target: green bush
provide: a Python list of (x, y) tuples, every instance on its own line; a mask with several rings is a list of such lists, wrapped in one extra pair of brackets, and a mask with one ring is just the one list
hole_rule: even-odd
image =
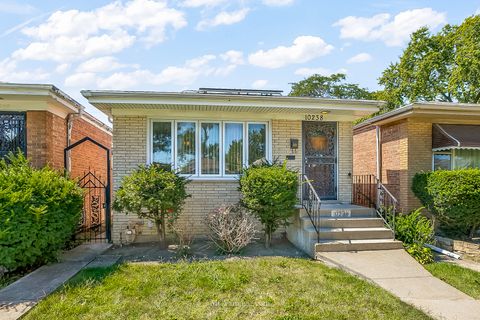
[(430, 248), (424, 247), (424, 244), (434, 244), (434, 230), (432, 222), (426, 217), (421, 215), (422, 207), (406, 215), (402, 214), (395, 217), (395, 234), (397, 239), (403, 242), (403, 244), (408, 253), (418, 261), (423, 264), (429, 263), (433, 262), (433, 254)]
[(141, 218), (145, 218), (151, 220), (155, 223), (158, 234), (163, 245), (165, 245), (166, 236), (166, 223), (173, 224), (177, 219), (183, 207), (185, 200), (189, 196), (186, 191), (186, 185), (190, 180), (178, 174), (169, 167), (155, 163), (147, 166), (141, 166), (128, 176), (124, 177), (118, 190), (113, 204), (113, 208), (119, 211), (123, 211), (127, 214), (131, 212), (135, 213)]
[(287, 225), (288, 219), (294, 212), (297, 201), (298, 181), (298, 174), (294, 171), (287, 169), (286, 164), (281, 165), (266, 163), (267, 164), (253, 166), (244, 169), (239, 181), (240, 185), (239, 189), (243, 195), (242, 204), (249, 210), (259, 219), (263, 226), (265, 234), (265, 240), (266, 248), (270, 246), (272, 234), (281, 226)]
[(71, 237), (80, 220), (83, 201), (83, 191), (75, 182), (64, 177), (58, 172), (48, 168), (38, 169), (33, 169), (23, 155), (19, 154), (15, 156), (11, 154), (5, 159), (0, 160), (0, 266), (10, 271), (39, 265), (54, 260), (57, 254)]
[(438, 220), (442, 227), (455, 230), (459, 233), (472, 237), (474, 233), (480, 226), (480, 169), (462, 169), (460, 170), (443, 170), (431, 172), (418, 173), (414, 176), (412, 190), (422, 203)]

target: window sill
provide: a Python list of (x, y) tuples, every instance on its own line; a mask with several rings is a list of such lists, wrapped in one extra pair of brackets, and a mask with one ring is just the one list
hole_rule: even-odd
[(239, 176), (224, 177), (220, 176), (216, 177), (209, 177), (195, 176), (186, 177), (192, 181), (197, 181), (220, 182), (234, 182), (238, 181), (239, 177)]

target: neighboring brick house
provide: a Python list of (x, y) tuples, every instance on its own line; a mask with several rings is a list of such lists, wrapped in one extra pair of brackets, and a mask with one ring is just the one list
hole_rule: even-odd
[[(47, 165), (58, 170), (64, 170), (64, 149), (68, 146), (87, 136), (97, 141), (111, 150), (112, 138), (112, 129), (85, 111), (83, 106), (52, 85), (0, 83), (0, 156), (4, 156), (10, 151), (22, 150), (35, 167), (42, 167)], [(67, 165), (72, 177), (77, 178), (81, 176), (90, 169), (96, 171), (101, 177), (106, 177), (106, 152), (89, 142), (87, 142), (68, 152)]]
[(480, 167), (480, 105), (468, 104), (431, 102), (411, 104), (364, 121), (354, 127), (354, 157), (353, 164), (354, 176), (367, 175), (375, 175), (397, 199), (401, 210), (407, 212), (422, 206), (411, 190), (413, 176), (418, 172), (436, 169), (446, 169), (470, 167)]
[[(304, 173), (312, 180), (315, 190), (323, 200), (338, 203), (352, 203), (352, 160), (353, 120), (376, 111), (381, 104), (377, 101), (360, 101), (281, 96), (279, 91), (253, 90), (202, 89), (182, 93), (114, 91), (81, 91), (88, 101), (113, 119), (113, 175), (114, 191), (118, 188), (122, 178), (130, 173), (140, 165), (155, 162), (173, 164), (174, 168), (191, 178), (187, 191), (193, 196), (188, 198), (179, 222), (187, 224), (190, 232), (196, 236), (206, 236), (207, 228), (204, 222), (207, 214), (220, 205), (237, 202), (240, 198), (237, 179), (241, 168), (260, 158), (286, 160), (289, 167)], [(156, 232), (152, 222), (139, 220), (134, 214), (128, 215), (114, 211), (112, 225), (112, 237), (114, 244), (131, 240), (127, 235), (127, 228), (138, 230), (135, 241), (146, 241), (152, 239)]]

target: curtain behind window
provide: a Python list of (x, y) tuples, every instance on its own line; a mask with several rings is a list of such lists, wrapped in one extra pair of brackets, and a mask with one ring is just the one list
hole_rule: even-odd
[(457, 149), (456, 151), (455, 149), (455, 169), (472, 168), (480, 168), (480, 150), (461, 149)]

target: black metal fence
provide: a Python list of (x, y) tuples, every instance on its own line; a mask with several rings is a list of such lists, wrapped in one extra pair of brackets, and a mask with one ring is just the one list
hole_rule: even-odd
[(358, 205), (366, 207), (375, 208), (377, 204), (377, 195), (378, 183), (377, 178), (373, 175), (354, 175), (353, 178), (352, 192), (353, 190), (352, 199), (352, 203)]
[(0, 112), (0, 158), (6, 156), (10, 152), (15, 152), (20, 149), (26, 155), (26, 114), (22, 112)]

